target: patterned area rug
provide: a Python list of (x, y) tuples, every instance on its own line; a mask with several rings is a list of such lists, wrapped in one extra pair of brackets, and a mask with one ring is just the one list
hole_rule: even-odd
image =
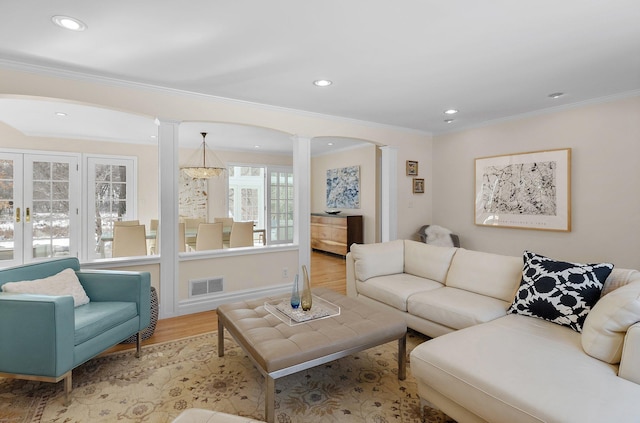
[[(132, 350), (120, 352), (93, 359), (74, 370), (72, 402), (69, 407), (63, 406), (63, 385), (0, 378), (0, 423), (55, 422), (170, 422), (184, 409), (194, 407), (216, 410), (264, 420), (264, 379), (243, 352), (231, 338), (225, 339), (225, 357), (217, 358), (217, 334), (214, 332), (185, 339), (144, 347), (142, 358), (136, 359)], [(397, 380), (397, 342), (391, 342), (318, 367), (276, 380), (276, 421), (280, 423), (299, 422), (420, 422), (420, 403), (415, 382), (409, 368), (405, 382)], [(453, 422), (438, 410), (426, 409), (426, 422)], [(427, 339), (421, 335), (410, 331), (407, 344), (408, 351)]]

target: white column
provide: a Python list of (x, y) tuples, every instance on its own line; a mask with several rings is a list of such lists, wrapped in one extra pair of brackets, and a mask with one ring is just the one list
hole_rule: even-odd
[(159, 125), (158, 143), (159, 153), (159, 217), (160, 221), (159, 230), (159, 252), (161, 257), (160, 270), (159, 319), (177, 316), (179, 298), (178, 269), (179, 271), (177, 240), (178, 236), (178, 227), (179, 181), (178, 175), (179, 169), (179, 122), (163, 119), (158, 119)]
[(381, 232), (381, 241), (383, 242), (397, 239), (397, 219), (398, 221), (397, 211), (397, 149), (394, 147), (385, 146), (380, 148), (382, 154), (381, 161), (381, 208), (380, 212)]
[(293, 157), (294, 179), (294, 194), (296, 201), (296, 206), (294, 212), (294, 224), (297, 229), (294, 236), (294, 243), (297, 243), (299, 247), (299, 269), (295, 273), (300, 273), (301, 266), (305, 265), (310, 269), (311, 252), (310, 243), (310, 191), (311, 187), (310, 182), (310, 137), (306, 137), (298, 135), (293, 135)]

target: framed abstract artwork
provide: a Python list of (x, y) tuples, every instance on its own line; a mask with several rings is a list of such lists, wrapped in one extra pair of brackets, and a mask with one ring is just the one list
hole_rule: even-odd
[(559, 149), (480, 158), (475, 160), (475, 225), (558, 231), (571, 231), (571, 149)]
[(424, 179), (422, 178), (413, 178), (413, 193), (424, 193), (425, 191), (424, 183)]
[(327, 207), (332, 209), (337, 208), (356, 209), (360, 209), (360, 172), (359, 166), (351, 166), (347, 167), (327, 170), (326, 177), (326, 203)]
[(417, 161), (413, 161), (407, 160), (406, 163), (406, 175), (409, 176), (418, 176), (418, 163)]

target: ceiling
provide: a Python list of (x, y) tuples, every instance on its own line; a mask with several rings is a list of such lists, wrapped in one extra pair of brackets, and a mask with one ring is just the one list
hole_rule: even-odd
[[(167, 0), (118, 0), (99, 2), (76, 0), (37, 0), (15, 2), (1, 1), (0, 66), (27, 66), (79, 73), (370, 122), (438, 134), (512, 117), (612, 97), (640, 93), (640, 0), (462, 0), (444, 1), (422, 0), (324, 0), (320, 3), (295, 0), (192, 0), (179, 3)], [(51, 16), (64, 14), (81, 20), (89, 27), (84, 32), (73, 32), (53, 25)], [(8, 121), (12, 108), (0, 103), (0, 120)], [(334, 81), (329, 87), (315, 87), (312, 81), (323, 78)], [(460, 112), (448, 118), (442, 111), (456, 108)], [(565, 94), (555, 100), (548, 95), (557, 91)]]

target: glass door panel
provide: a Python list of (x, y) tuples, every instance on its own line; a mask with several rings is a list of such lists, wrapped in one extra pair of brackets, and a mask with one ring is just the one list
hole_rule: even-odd
[(88, 248), (87, 255), (88, 259), (107, 258), (111, 257), (111, 251), (113, 236), (113, 230), (115, 222), (136, 219), (134, 200), (134, 183), (135, 163), (134, 159), (110, 157), (89, 157), (87, 161), (88, 173), (88, 229)]
[(294, 206), (293, 171), (289, 168), (275, 168), (270, 167), (268, 170), (268, 179), (269, 186), (267, 191), (269, 194), (268, 203), (270, 206), (268, 210), (269, 217), (267, 220), (268, 223), (267, 234), (269, 244), (293, 243), (294, 221), (293, 223)]
[(24, 257), (25, 261), (64, 256), (78, 256), (78, 194), (78, 161), (76, 156), (65, 156), (25, 155), (25, 186), (24, 226), (25, 234)]
[(0, 153), (0, 267), (11, 266), (17, 265), (22, 263), (22, 238), (23, 228), (21, 220), (22, 206), (22, 154)]

